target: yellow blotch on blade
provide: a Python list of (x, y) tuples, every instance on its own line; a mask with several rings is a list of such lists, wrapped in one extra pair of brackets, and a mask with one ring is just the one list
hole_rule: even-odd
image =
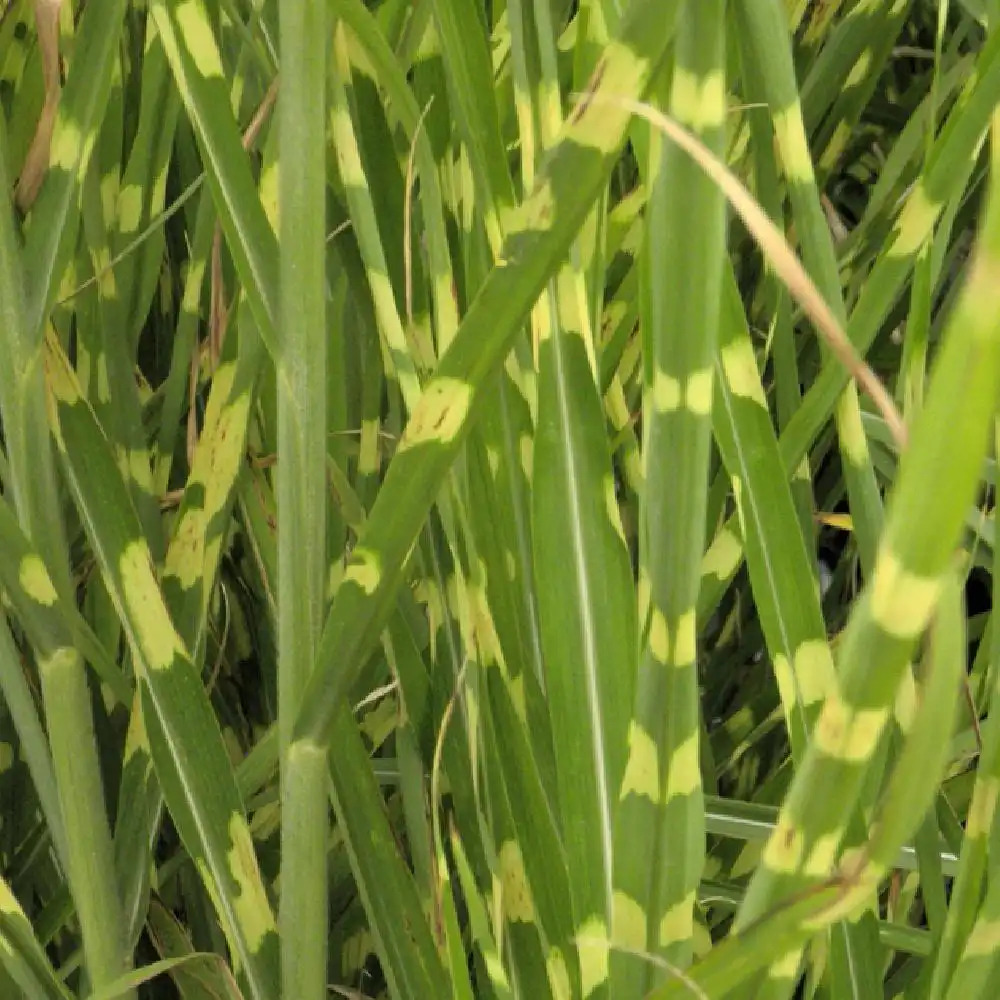
[(941, 587), (941, 578), (920, 576), (907, 571), (890, 547), (883, 546), (876, 564), (871, 595), (871, 614), (877, 624), (887, 633), (898, 638), (911, 639), (920, 634), (927, 625), (937, 601)]
[[(222, 532), (216, 532), (207, 542), (204, 552), (204, 565), (209, 567), (218, 566), (220, 558), (220, 551), (224, 540)], [(208, 606), (211, 597), (213, 581), (210, 575), (206, 574), (202, 578), (201, 582), (205, 606)]]
[(659, 609), (654, 607), (651, 614), (648, 643), (653, 657), (661, 664), (667, 664), (669, 655), (669, 633), (667, 623), (663, 614)]
[(801, 957), (801, 949), (793, 949), (773, 963), (771, 965), (768, 970), (769, 977), (773, 979), (789, 980), (796, 977), (798, 973)]
[(731, 476), (731, 483), (734, 500), (737, 505), (738, 518), (742, 526), (743, 522), (742, 499), (743, 486), (741, 478), (737, 475)]
[(930, 200), (924, 184), (919, 183), (910, 195), (901, 213), (897, 224), (893, 231), (895, 238), (888, 250), (889, 257), (902, 257), (916, 254), (932, 233), (935, 222), (942, 208), (941, 204)]
[(693, 934), (695, 894), (691, 891), (683, 900), (667, 910), (660, 921), (659, 930), (659, 946), (667, 946), (675, 942), (690, 940)]
[(229, 870), (239, 889), (232, 899), (237, 921), (244, 933), (251, 951), (258, 952), (266, 935), (275, 931), (270, 905), (264, 891), (249, 830), (242, 816), (234, 812), (230, 818), (229, 833), (232, 846), (228, 855)]
[(794, 874), (801, 864), (804, 847), (804, 835), (802, 830), (785, 815), (781, 814), (774, 830), (767, 842), (763, 854), (763, 862), (774, 872), (784, 874)]
[(362, 190), (367, 189), (367, 182), (355, 148), (352, 148), (351, 138), (353, 131), (353, 124), (345, 107), (338, 106), (330, 110), (329, 127), (334, 136), (342, 141), (337, 144), (341, 176), (346, 187)]
[(731, 392), (736, 396), (751, 400), (766, 409), (766, 401), (752, 348), (748, 340), (740, 339), (729, 344), (721, 350), (721, 361), (726, 380)]
[(637, 794), (657, 804), (660, 796), (660, 781), (658, 755), (656, 745), (647, 732), (633, 720), (630, 724), (628, 739), (628, 758), (621, 788), (620, 798), (624, 799), (628, 794)]
[(968, 814), (966, 824), (966, 836), (971, 837), (981, 836), (989, 832), (992, 826), (998, 799), (1000, 795), (1000, 779), (993, 777), (988, 777), (979, 772)]
[(169, 616), (153, 571), (149, 549), (143, 540), (135, 540), (127, 545), (119, 560), (119, 571), (122, 583), (122, 595), (135, 631), (141, 654), (151, 669), (167, 669), (171, 667), (174, 657), (183, 648)]
[(54, 328), (50, 324), (46, 331), (45, 356), (45, 366), (48, 386), (55, 399), (65, 404), (74, 405), (80, 400), (81, 395), (76, 376), (69, 364)]
[(551, 315), (548, 310), (538, 309), (534, 317), (534, 327), (537, 339), (539, 345), (547, 343), (552, 338), (553, 332), (553, 320)]
[[(864, 83), (869, 77), (874, 60), (874, 52), (870, 47), (866, 47), (859, 55), (845, 81), (843, 87), (845, 92), (856, 88)], [(888, 5), (897, 9), (901, 8), (899, 3)]]
[(832, 873), (836, 860), (842, 834), (839, 829), (818, 838), (809, 852), (804, 865), (804, 874), (818, 878), (827, 878)]
[(163, 202), (165, 196), (168, 173), (168, 169), (165, 163), (154, 177), (151, 200), (152, 204), (159, 204)]
[(640, 622), (645, 622), (647, 616), (649, 612), (651, 597), (651, 584), (648, 574), (644, 568), (640, 567), (638, 583), (637, 584), (637, 609)]
[(266, 163), (260, 174), (259, 188), (261, 201), (266, 215), (274, 230), (278, 230), (280, 220), (278, 202), (278, 164), (276, 158), (274, 163)]
[(130, 449), (126, 455), (128, 474), (132, 481), (148, 492), (152, 493), (152, 474), (149, 450), (145, 448)]
[(551, 947), (546, 959), (546, 973), (551, 993), (554, 1000), (569, 1000), (572, 994), (570, 980), (565, 957), (559, 948)]
[(469, 599), (468, 605), (471, 630), (475, 645), (480, 652), (484, 665), (502, 662), (503, 652), (487, 598), (485, 579), (485, 571), (482, 571), (483, 584), (475, 587), (471, 586), (467, 587)]
[(582, 994), (585, 998), (607, 980), (609, 972), (609, 943), (607, 937), (607, 928), (604, 920), (597, 916), (592, 916), (581, 923), (576, 935), (581, 971)]
[(11, 744), (5, 741), (0, 741), (0, 773), (7, 771), (12, 765), (15, 759), (14, 750)]
[(432, 640), (441, 625), (446, 619), (444, 612), (444, 599), (440, 586), (435, 581), (424, 578), (417, 583), (414, 589), (414, 595), (418, 602), (425, 606), (427, 613), (427, 618)]
[(103, 298), (110, 300), (116, 299), (118, 296), (117, 286), (114, 271), (110, 268), (99, 272), (98, 284)]
[(773, 668), (781, 702), (785, 708), (789, 709), (797, 703), (799, 696), (793, 673), (786, 656), (779, 653), (773, 657)]
[(534, 923), (535, 913), (530, 889), (524, 867), (522, 855), (518, 841), (508, 840), (501, 847), (499, 860), (503, 910), (508, 921), (515, 922)]
[[(217, 415), (224, 412), (235, 381), (237, 366), (235, 362), (221, 363), (212, 376), (212, 392), (209, 399), (205, 420), (206, 429), (213, 427), (218, 419)], [(246, 398), (244, 394), (240, 399)]]
[(46, 607), (51, 606), (57, 601), (57, 594), (51, 580), (44, 563), (40, 557), (34, 554), (28, 554), (21, 560), (19, 568), (19, 582), (23, 590), (33, 601)]
[(183, 514), (167, 552), (164, 569), (164, 575), (176, 578), (183, 589), (188, 590), (201, 580), (204, 566), (205, 512), (199, 508), (188, 508)]
[(55, 128), (50, 153), (50, 165), (69, 171), (73, 171), (82, 149), (82, 135), (77, 125), (60, 114)]
[(720, 580), (727, 580), (735, 571), (739, 565), (742, 555), (742, 548), (740, 540), (730, 531), (722, 528), (704, 556), (701, 569), (702, 575), (713, 575)]
[(379, 469), (378, 437), (379, 431), (379, 422), (375, 420), (363, 420), (361, 424), (358, 463), (358, 470), (361, 475), (372, 475)]
[(127, 184), (119, 191), (117, 209), (119, 228), (123, 235), (131, 234), (138, 230), (142, 212), (142, 190), (138, 184)]
[(94, 264), (97, 280), (103, 296), (108, 299), (117, 298), (117, 287), (114, 270), (111, 265), (110, 252), (108, 246), (101, 246), (94, 254)]
[(614, 945), (627, 951), (642, 952), (647, 951), (647, 925), (646, 912), (638, 902), (621, 891), (614, 891), (612, 905), (612, 940)]
[(888, 715), (888, 708), (855, 709), (843, 701), (839, 694), (833, 693), (825, 701), (815, 728), (814, 737), (817, 748), (830, 757), (855, 763), (867, 760), (874, 751)]
[(680, 616), (677, 622), (677, 632), (671, 658), (673, 665), (682, 668), (689, 667), (695, 663), (697, 652), (696, 611), (692, 608)]
[(688, 379), (685, 392), (685, 404), (688, 410), (697, 415), (702, 416), (710, 416), (712, 405), (713, 375), (711, 368), (703, 371), (691, 374)]
[(221, 61), (209, 24), (200, 5), (190, 0), (177, 4), (175, 14), (178, 24), (187, 42), (190, 54), (198, 72), (207, 79), (223, 76)]
[(202, 277), (206, 269), (204, 261), (193, 261), (188, 264), (185, 276), (185, 285), (181, 305), (182, 310), (189, 314), (197, 314), (200, 306), (200, 293), (202, 289)]
[(746, 531), (745, 514), (742, 499), (743, 485), (739, 476), (731, 476), (731, 482), (732, 492), (736, 508), (737, 520), (742, 537), (746, 535)]
[(676, 379), (658, 368), (654, 375), (652, 390), (653, 402), (655, 410), (661, 413), (675, 412), (680, 406), (682, 393), (680, 382)]
[(813, 169), (809, 156), (807, 143), (803, 127), (800, 104), (796, 99), (787, 107), (774, 115), (774, 129), (782, 149), (782, 161), (789, 179), (803, 183), (812, 183)]
[(667, 785), (665, 801), (669, 802), (673, 797), (690, 795), (701, 786), (699, 751), (699, 735), (696, 729), (675, 750), (671, 756), (667, 769)]
[(243, 444), (250, 401), (249, 394), (243, 393), (222, 408), (207, 444), (205, 476), (206, 495), (204, 503), (206, 515), (209, 519), (221, 510), (238, 475), (243, 456)]
[(603, 477), (603, 491), (607, 516), (612, 528), (624, 546), (627, 546), (624, 530), (617, 501), (613, 476), (609, 473)]
[(671, 95), (671, 109), (678, 120), (697, 133), (721, 127), (725, 119), (725, 87), (722, 73), (715, 71), (701, 77), (678, 65), (674, 72)]
[(344, 576), (343, 583), (353, 582), (369, 595), (375, 592), (379, 583), (381, 574), (378, 557), (376, 553), (366, 548), (356, 547), (351, 554), (350, 562)]
[(454, 378), (435, 378), (427, 385), (414, 413), (406, 427), (396, 454), (418, 444), (437, 442), (446, 443), (454, 439), (464, 426), (472, 399), (472, 389), (468, 383)]
[(528, 482), (532, 482), (533, 464), (533, 438), (528, 435), (522, 435), (519, 440), (519, 455), (523, 474)]
[(824, 639), (804, 640), (796, 650), (794, 658), (796, 678), (803, 703), (806, 707), (820, 702), (833, 690), (835, 683), (835, 668), (829, 645)]
[(534, 411), (537, 392), (536, 375), (533, 369), (526, 369), (520, 365), (515, 354), (511, 353), (507, 357), (504, 363), (504, 369), (520, 397), (527, 405), (532, 412)]
[(837, 431), (842, 446), (852, 464), (857, 467), (865, 467), (869, 461), (869, 452), (867, 440), (861, 418), (861, 411), (854, 397), (845, 394), (838, 409), (838, 416)]

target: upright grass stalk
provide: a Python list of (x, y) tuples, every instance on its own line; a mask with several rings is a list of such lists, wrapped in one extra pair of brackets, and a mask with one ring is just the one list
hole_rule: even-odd
[[(725, 203), (722, 194), (681, 149), (654, 133), (649, 144), (647, 230), (642, 263), (643, 377), (643, 497), (639, 541), (639, 624), (642, 636), (637, 689), (628, 739), (628, 763), (621, 789), (616, 838), (615, 923), (619, 944), (629, 948), (614, 957), (611, 996), (642, 994), (667, 973), (636, 954), (656, 954), (678, 968), (691, 963), (696, 889), (701, 877), (705, 852), (704, 808), (700, 767), (700, 731), (695, 608), (699, 584), (708, 492), (714, 357), (718, 335), (725, 240)], [(671, 114), (719, 156), (725, 133), (725, 35), (722, 3), (690, 0), (681, 7), (669, 99)]]
[(326, 56), (331, 42), (324, 0), (282, 0), (279, 6), (281, 69), (281, 89), (278, 100), (279, 172), (280, 319), (276, 368), (278, 433), (277, 506), (280, 528), (278, 535), (278, 722), (281, 751), (282, 845), (281, 901), (279, 911), (283, 996), (305, 1000), (322, 1000), (326, 996), (327, 900), (326, 856), (328, 823), (326, 747), (320, 742), (293, 739), (293, 728), (314, 663), (323, 618), (328, 563), (326, 533), (327, 404), (326, 249)]

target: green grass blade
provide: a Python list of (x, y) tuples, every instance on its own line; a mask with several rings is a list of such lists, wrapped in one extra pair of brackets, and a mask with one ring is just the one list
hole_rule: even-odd
[[(718, 400), (714, 420), (716, 437), (725, 466), (735, 485), (735, 500), (754, 596), (771, 659), (793, 754), (800, 761), (805, 753), (808, 738), (823, 698), (835, 687), (835, 675), (818, 596), (818, 590), (782, 466), (746, 322), (731, 271), (726, 273), (723, 291), (723, 326), (717, 363)], [(707, 561), (713, 568), (719, 552)]]
[(326, 105), (328, 31), (325, 0), (296, 0), (278, 5), (283, 79), (278, 104), (280, 159), (278, 167), (280, 270), (282, 288), (296, 290), (280, 298), (281, 340), (276, 358), (278, 462), (276, 481), (278, 531), (278, 719), (281, 748), (282, 873), (279, 915), (283, 996), (322, 1000), (326, 997), (328, 917), (326, 861), (329, 820), (326, 749), (293, 738), (294, 724), (312, 671), (326, 607), (327, 553), (327, 439), (326, 213), (322, 209), (326, 194)]
[(451, 995), (451, 985), (431, 935), (431, 927), (421, 906), (412, 876), (399, 853), (385, 814), (378, 788), (355, 722), (346, 707), (339, 715), (330, 745), (329, 790), (347, 846), (392, 995), (443, 999)]
[(34, 702), (8, 622), (4, 618), (0, 623), (0, 693), (17, 735), (20, 755), (28, 766), (37, 799), (61, 864), (68, 867), (70, 860), (54, 768), (43, 726)]
[[(544, 332), (539, 346), (539, 408), (533, 460), (533, 538), (540, 627), (557, 774), (561, 820), (578, 936), (607, 937), (611, 919), (614, 809), (624, 767), (625, 740), (631, 699), (635, 636), (634, 608), (627, 552), (613, 500), (613, 483), (602, 410), (588, 356), (585, 319), (576, 308), (575, 277), (564, 269), (551, 294), (550, 329)], [(581, 946), (585, 993), (591, 983), (589, 947)]]
[(68, 480), (104, 578), (136, 659), (143, 713), (156, 770), (175, 823), (207, 886), (251, 998), (258, 1000), (277, 994), (276, 938), (273, 919), (260, 876), (233, 775), (220, 732), (194, 665), (168, 614), (140, 529), (112, 456), (59, 344), (46, 341), (47, 391), (53, 427)]
[[(705, 533), (711, 438), (713, 366), (720, 321), (721, 263), (725, 248), (725, 203), (723, 194), (679, 147), (657, 135), (649, 146), (647, 229), (643, 260), (644, 377), (643, 382), (643, 465), (645, 477), (639, 541), (640, 614), (644, 640), (629, 739), (629, 762), (621, 792), (616, 843), (615, 941), (639, 953), (657, 955), (674, 966), (683, 967), (691, 962), (696, 888), (704, 866), (705, 838), (699, 744), (700, 732), (695, 609)], [(723, 148), (725, 114), (725, 35), (722, 3), (688, 3), (681, 7), (669, 104), (671, 115), (719, 156)], [(643, 994), (666, 974), (658, 965), (619, 954), (613, 963), (611, 995)], [(629, 934), (619, 938), (618, 925)]]

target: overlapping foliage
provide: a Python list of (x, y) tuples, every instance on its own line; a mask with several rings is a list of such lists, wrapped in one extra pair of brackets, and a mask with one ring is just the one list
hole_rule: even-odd
[(1000, 954), (1000, 880), (994, 872), (1000, 733), (994, 702), (1000, 652), (992, 627), (996, 401), (1000, 387), (1000, 175), (993, 150), (1000, 92), (1000, 9), (988, 0), (493, 0), (149, 0), (144, 4), (8, 0), (0, 17), (0, 180), (12, 203), (0, 215), (0, 590), (0, 997), (319, 998), (328, 994), (409, 997), (988, 997)]

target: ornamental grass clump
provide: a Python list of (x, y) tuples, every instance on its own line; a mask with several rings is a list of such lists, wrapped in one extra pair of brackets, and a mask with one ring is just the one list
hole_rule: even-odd
[(996, 402), (1000, 391), (1000, 180), (995, 151), (1000, 87), (1000, 8), (987, 0), (630, 0), (378, 0), (7, 2), (0, 17), (0, 338), (0, 999), (320, 1000), (325, 997), (470, 998), (990, 998), (1000, 956), (1000, 878), (993, 869), (1000, 766), (999, 647), (993, 629)]

